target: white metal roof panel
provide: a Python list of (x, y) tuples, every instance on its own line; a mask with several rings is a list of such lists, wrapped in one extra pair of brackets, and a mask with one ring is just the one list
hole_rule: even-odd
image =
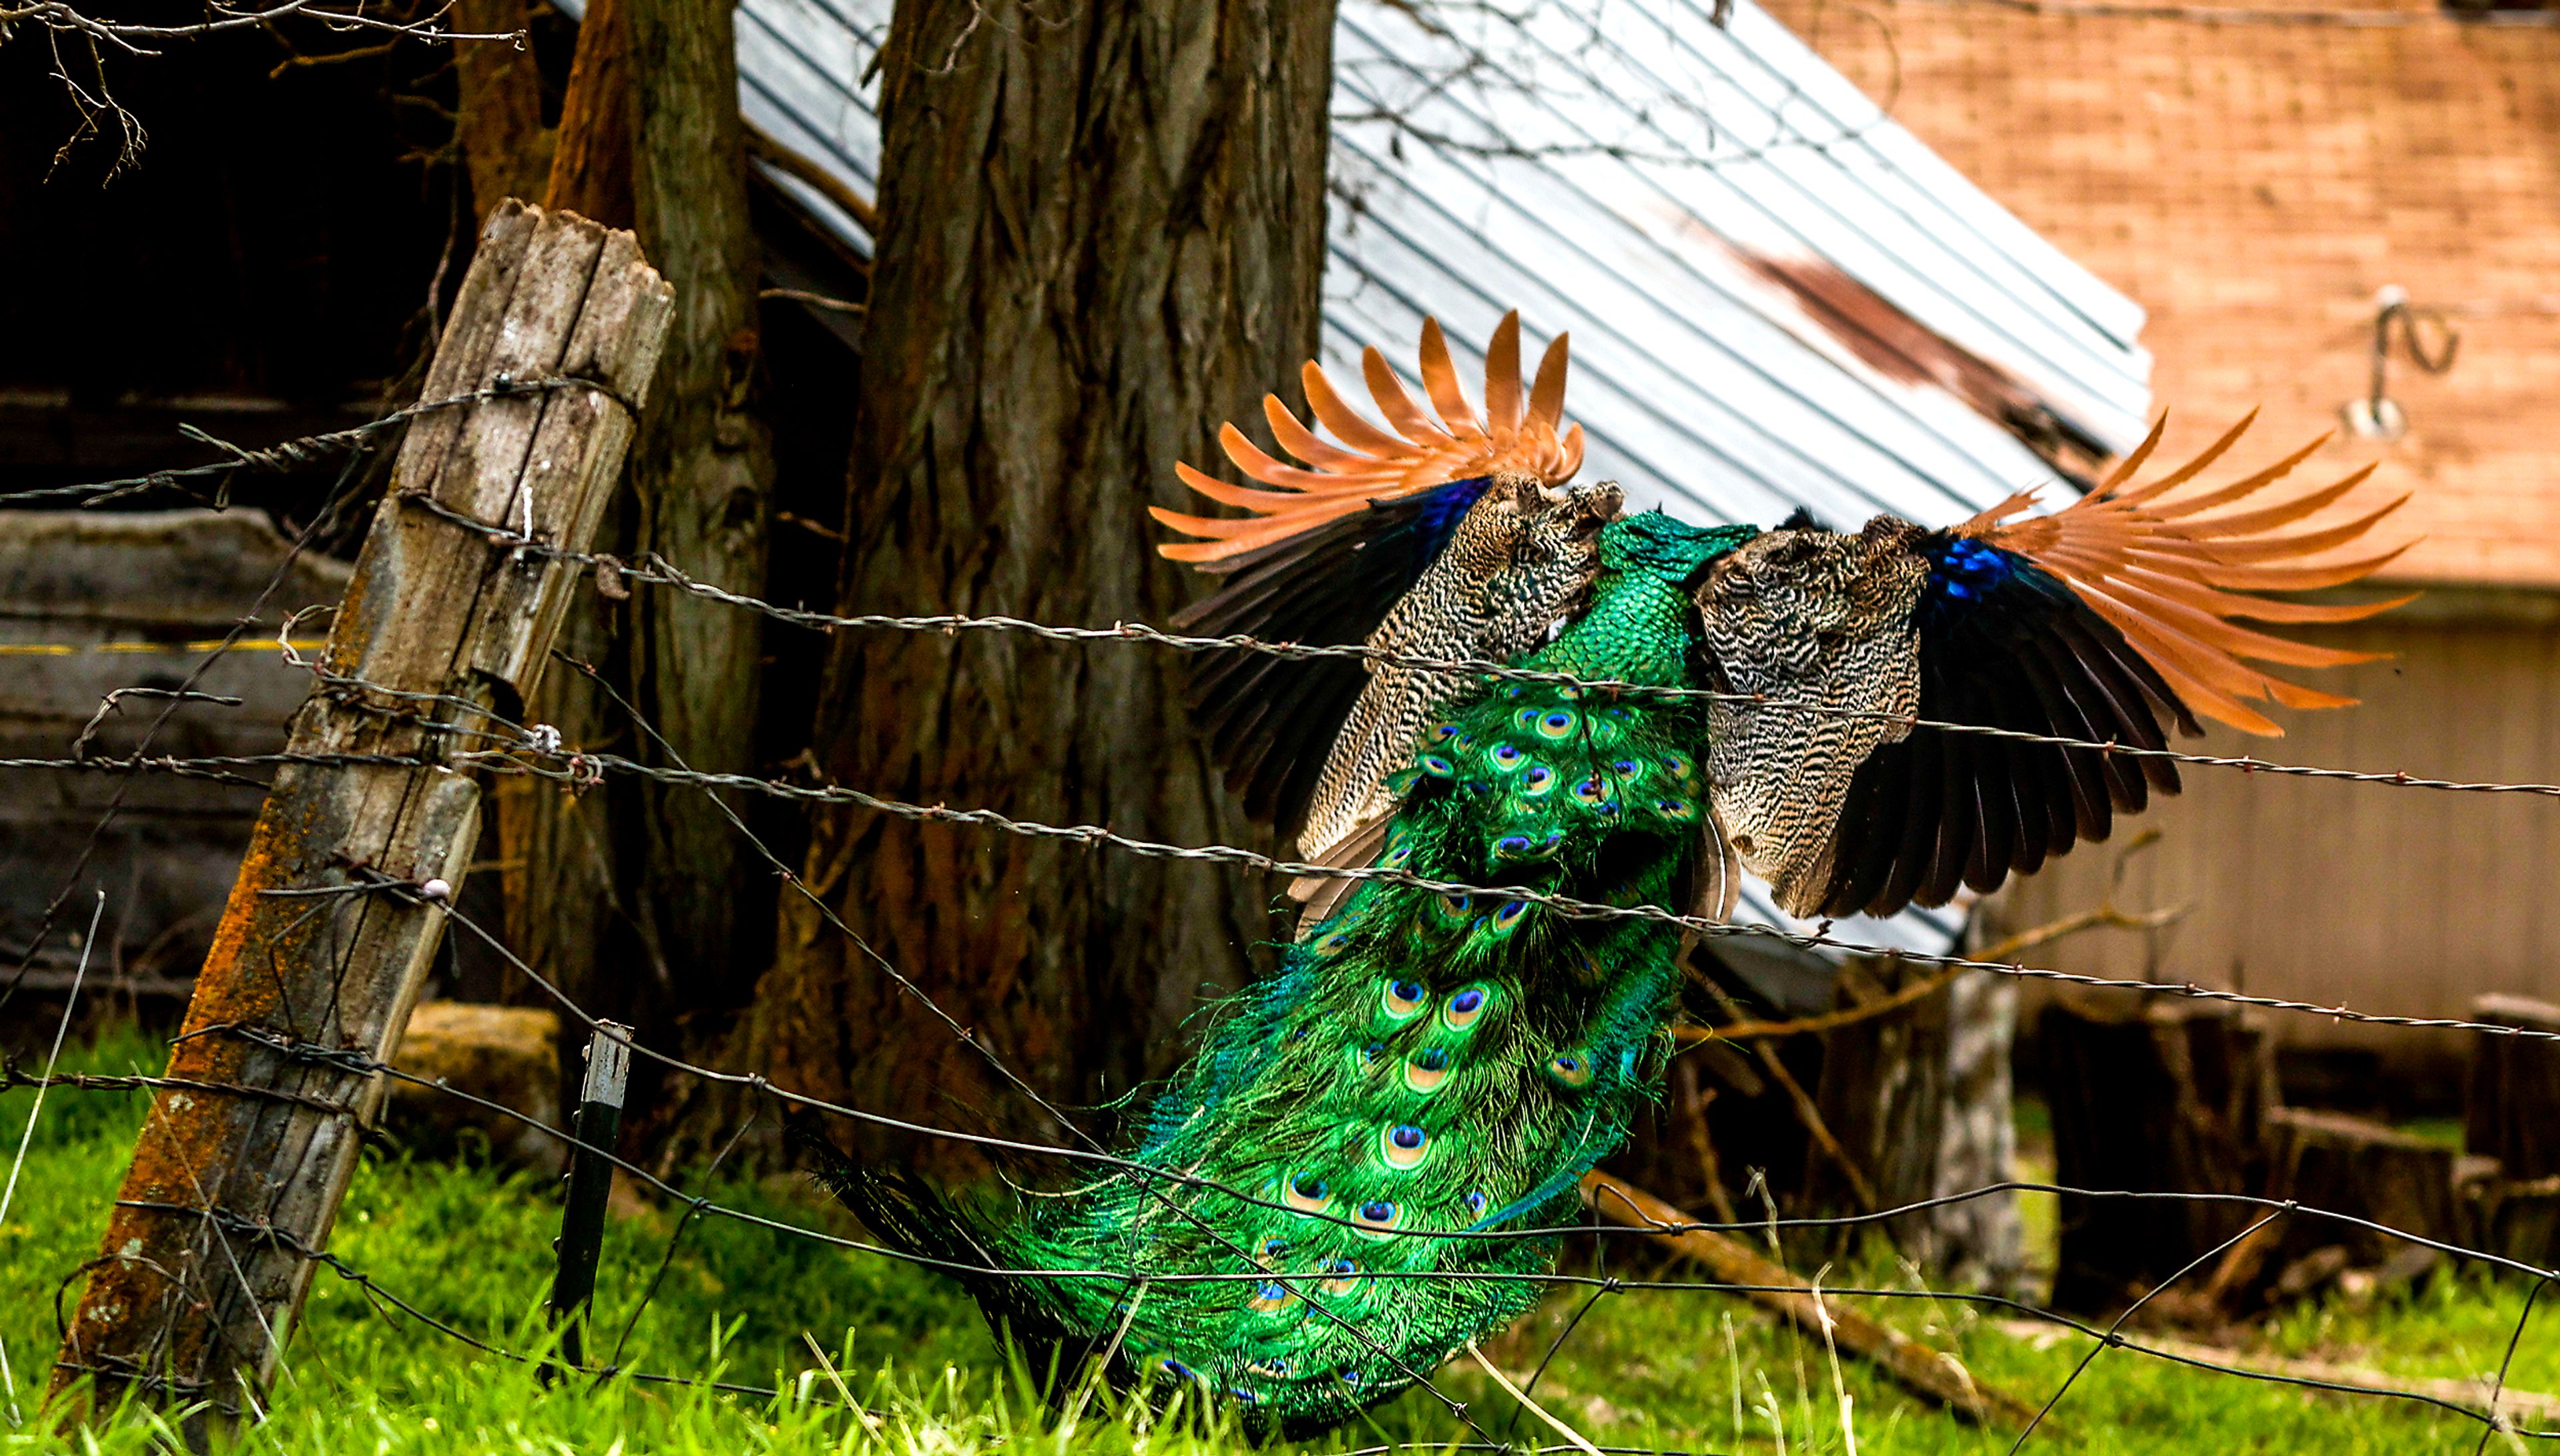
[[(880, 137), (873, 88), (858, 81), (885, 35), (886, 8), (857, 0), (750, 0), (735, 10), (742, 117), (777, 142), (821, 164), (868, 197), (877, 194)], [(824, 219), (868, 254), (871, 242), (852, 220), (827, 203)], [(814, 190), (803, 189), (794, 196), (816, 197)]]

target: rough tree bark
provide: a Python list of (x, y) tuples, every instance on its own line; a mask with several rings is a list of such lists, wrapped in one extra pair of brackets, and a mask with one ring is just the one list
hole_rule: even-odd
[[(1957, 978), (1907, 1006), (1825, 1033), (1820, 1113), (1868, 1181), (1877, 1207), (1888, 1208), (1969, 1193), (2012, 1178), (2014, 1143), (2009, 1065), (2015, 1018), (2016, 983), (2000, 977), (1974, 973)], [(2014, 1197), (1992, 1194), (1899, 1216), (1886, 1225), (1898, 1248), (1947, 1286), (2004, 1291), (2017, 1281), (2022, 1261), (2021, 1230)], [(1809, 1164), (1808, 1191), (1815, 1208), (1853, 1211), (1854, 1202), (1830, 1163), (1817, 1159)], [(1860, 968), (1843, 980), (1863, 985), (1870, 1002), (1912, 983), (1938, 980), (1935, 968), (1891, 966), (1881, 984)]]
[[(553, 134), (543, 126), (541, 79), (532, 48), (508, 42), (458, 41), (454, 43), (457, 99), (456, 138), (462, 145), (476, 219), (483, 222), (499, 204), (512, 196), (530, 203), (542, 203), (554, 142)], [(527, 0), (455, 0), (453, 26), (465, 34), (523, 33), (530, 21)]]
[[(723, 0), (596, 0), (586, 9), (548, 187), (552, 203), (630, 223), (676, 292), (676, 315), (604, 542), (625, 555), (656, 551), (695, 574), (750, 594), (762, 590), (772, 442), (751, 399), (757, 360), (758, 247), (749, 223), (731, 9)], [(753, 903), (739, 840), (718, 806), (698, 791), (620, 781), (579, 798), (549, 785), (516, 792), (501, 804), (501, 846), (508, 873), (509, 929), (519, 949), (596, 1012), (638, 1022), (651, 1037), (680, 1011), (736, 1002), (764, 961), (764, 918), (738, 916), (740, 901)], [(667, 593), (640, 593), (618, 607), (591, 594), (563, 633), (562, 651), (596, 665), (666, 742), (637, 731), (595, 682), (576, 672), (555, 674), (533, 713), (573, 743), (718, 773), (752, 770), (761, 628), (757, 616)]]
[[(2560, 1176), (2560, 1043), (2481, 1033), (2475, 1034), (2466, 1103), (2466, 1152), (2500, 1160), (2502, 1177), (2519, 1182)], [(2473, 1020), (2548, 1033), (2560, 1032), (2560, 1006), (2513, 995), (2491, 994), (2476, 998), (2472, 1008)]]
[(626, 0), (591, 0), (583, 15), (548, 180), (548, 205), (622, 225), (635, 222), (633, 170), (636, 115), (630, 72), (630, 42)]
[[(1174, 460), (1210, 461), (1219, 420), (1257, 421), (1257, 396), (1288, 380), (1317, 345), (1333, 5), (1216, 0), (1056, 8), (985, 0), (907, 0), (897, 8), (883, 62), (882, 231), (873, 282), (850, 485), (854, 533), (843, 599), (850, 610), (1004, 612), (1054, 622), (1164, 621), (1200, 589), (1157, 556), (1147, 504), (1177, 501)], [(1091, 1104), (1162, 1068), (1204, 987), (1234, 985), (1269, 928), (1268, 887), (1214, 866), (1145, 861), (847, 811), (817, 820), (807, 883), (877, 950), (1045, 1094)], [(1179, 656), (1114, 646), (1072, 647), (1013, 636), (846, 635), (835, 642), (816, 727), (816, 759), (833, 779), (924, 802), (993, 806), (1033, 820), (1105, 823), (1175, 842), (1251, 841), (1184, 719)], [(778, 1081), (941, 1123), (1057, 1131), (799, 895), (784, 896), (780, 950), (735, 1050)]]
[[(2060, 1185), (2097, 1190), (2256, 1195), (2265, 1186), (2269, 1113), (2278, 1106), (2272, 1044), (2264, 1027), (2231, 1009), (2204, 1004), (2145, 1005), (2064, 995), (2045, 1006), (2038, 1025)], [(2062, 1197), (2053, 1306), (2082, 1312), (2119, 1308), (2256, 1220), (2255, 1210), (2218, 1203), (2154, 1203)]]
[[(2532, 1264), (2547, 1265), (2560, 1242), (2560, 1044), (2487, 1033), (2475, 1034), (2466, 1106), (2466, 1193), (2477, 1220), (2474, 1247), (2485, 1247)], [(2560, 1032), (2560, 1005), (2517, 996), (2491, 993), (2476, 999), (2470, 1012), (2475, 1021), (2547, 1033)]]
[[(731, 0), (637, 0), (626, 8), (637, 126), (634, 189), (639, 239), (678, 293), (654, 407), (644, 414), (632, 457), (628, 547), (661, 554), (695, 575), (749, 594), (763, 594), (772, 462), (771, 430), (753, 408), (758, 357), (758, 245), (750, 224)], [(749, 852), (718, 803), (698, 789), (638, 786), (639, 868), (626, 882), (670, 965), (678, 1007), (737, 1002), (762, 966), (770, 920), (758, 915), (744, 937), (738, 907), (750, 897), (744, 872)], [(757, 615), (658, 590), (630, 601), (629, 670), (635, 705), (666, 741), (635, 744), (642, 759), (723, 774), (753, 771), (762, 631)]]

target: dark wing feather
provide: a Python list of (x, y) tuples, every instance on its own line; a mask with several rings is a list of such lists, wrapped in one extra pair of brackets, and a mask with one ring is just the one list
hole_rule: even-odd
[(1925, 873), (1934, 851), (1943, 799), (1944, 780), (1942, 766), (1944, 738), (1934, 733), (1924, 737), (1916, 734), (1905, 737), (1913, 756), (1903, 817), (1904, 832), (1900, 837), (1893, 865), (1880, 898), (1906, 904), (1922, 892)]
[(1940, 812), (1933, 857), (1921, 882), (1920, 899), (1942, 903), (1961, 886), (1966, 863), (1979, 832), (1980, 815), (1972, 737), (1945, 735), (1940, 741)]
[[(1835, 890), (1826, 902), (1845, 899), (1860, 903), (1880, 895), (1902, 843), (1901, 826), (1906, 822), (1912, 757), (1909, 753), (1871, 754), (1850, 781), (1835, 854)], [(1838, 892), (1844, 875), (1846, 894)]]
[[(2175, 765), (2154, 759), (2141, 766), (2095, 749), (2001, 740), (1918, 727), (1903, 739), (1876, 747), (1852, 779), (1822, 914), (1890, 914), (1910, 904), (1943, 905), (1962, 885), (1986, 891), (2086, 840), (2105, 840), (2117, 814), (2139, 812), (2153, 791), (2176, 792)], [(1921, 718), (2104, 742), (2162, 746), (2161, 708), (2176, 698), (2117, 630), (2056, 578), (2020, 556), (1941, 535), (1921, 544), (1938, 567), (1920, 604)]]
[[(1443, 548), (1490, 481), (1474, 478), (1371, 504), (1285, 541), (1231, 559), (1230, 583), (1175, 618), (1177, 629), (1201, 636), (1248, 635), (1263, 641), (1331, 646), (1360, 644), (1370, 635)], [(1328, 751), (1370, 676), (1357, 659), (1288, 660), (1244, 648), (1197, 653), (1189, 699), (1228, 784), (1254, 817), (1291, 827), (1304, 811)]]

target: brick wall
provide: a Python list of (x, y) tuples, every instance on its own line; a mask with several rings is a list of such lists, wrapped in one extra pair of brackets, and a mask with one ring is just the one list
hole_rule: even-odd
[(2409, 411), (2410, 432), (2395, 444), (2343, 439), (2329, 448), (2335, 464), (2379, 459), (2381, 483), (2418, 492), (2406, 515), (2428, 537), (2396, 569), (2407, 578), (2560, 587), (2560, 29), (2472, 26), (2401, 4), (2409, 23), (2357, 28), (2032, 14), (1958, 0), (1846, 6), (1824, 0), (1772, 0), (1769, 8), (1960, 170), (2073, 256), (2152, 310), (2143, 341), (2157, 355), (2156, 398), (2172, 411), (2171, 458), (2254, 405), (2266, 410), (2256, 439), (2235, 458), (2251, 462), (2337, 424), (2340, 404), (2365, 392), (2375, 289), (2396, 282), (2422, 304), (2457, 305), (2462, 352), (2451, 375), (2430, 379), (2395, 357), (2390, 392)]

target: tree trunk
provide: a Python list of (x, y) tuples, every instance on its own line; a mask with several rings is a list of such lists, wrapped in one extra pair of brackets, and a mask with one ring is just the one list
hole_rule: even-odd
[[(2368, 1120), (2335, 1113), (2299, 1109), (2275, 1109), (2268, 1114), (2272, 1160), (2268, 1197), (2299, 1202), (2305, 1207), (2360, 1217), (2439, 1241), (2461, 1244), (2467, 1239), (2457, 1187), (2457, 1150)], [(2285, 1249), (2295, 1255), (2325, 1244), (2346, 1244), (2359, 1264), (2382, 1264), (2408, 1246), (2389, 1235), (2327, 1219), (2298, 1215), (2286, 1220)]]
[(591, 0), (585, 9), (565, 92), (548, 183), (548, 207), (568, 209), (613, 226), (631, 226), (635, 219), (633, 165), (636, 107), (631, 88), (629, 28), (626, 0)]
[[(1890, 1208), (1967, 1194), (2011, 1179), (2014, 1137), (2009, 1064), (2016, 1011), (2016, 983), (2000, 977), (1971, 973), (1910, 1003), (1825, 1033), (1819, 1109), (1833, 1132), (1868, 1179), (1877, 1207)], [(2022, 1234), (2013, 1194), (1988, 1194), (1898, 1216), (1886, 1226), (1897, 1247), (1944, 1285), (2006, 1291), (2020, 1276)], [(1937, 980), (1937, 970), (1886, 964), (1880, 982), (1861, 968), (1843, 977), (1843, 987), (1863, 985), (1869, 1003), (1913, 983)], [(1809, 1164), (1808, 1191), (1815, 1207), (1852, 1211), (1853, 1204), (1833, 1165), (1818, 1159)]]
[[(658, 553), (693, 574), (741, 593), (763, 594), (772, 462), (771, 431), (753, 408), (758, 360), (758, 248), (749, 218), (730, 0), (634, 0), (626, 9), (638, 130), (634, 183), (639, 237), (651, 259), (679, 290), (655, 404), (643, 417), (630, 468), (630, 549)], [(719, 803), (699, 789), (648, 785), (638, 791), (640, 870), (625, 881), (673, 973), (676, 1009), (736, 1006), (768, 960), (771, 879), (747, 880), (748, 849)], [(762, 619), (752, 613), (660, 589), (637, 594), (630, 603), (629, 666), (634, 705), (665, 741), (635, 742), (639, 758), (716, 773), (753, 772)], [(742, 917), (741, 902), (756, 903), (762, 913)]]
[[(611, 806), (617, 789), (570, 790), (531, 777), (502, 777), (495, 796), (507, 939), (518, 955), (570, 993), (584, 998), (598, 984), (598, 962), (627, 963), (632, 948), (646, 943), (619, 907), (620, 861)], [(612, 226), (636, 228), (633, 181), (634, 125), (624, 0), (591, 0), (584, 12), (551, 161), (545, 201), (549, 209), (573, 211)], [(575, 670), (548, 673), (527, 712), (527, 722), (553, 726), (571, 749), (630, 751), (630, 728), (614, 715), (598, 680)], [(557, 649), (573, 660), (615, 670), (622, 612), (602, 596), (587, 592), (572, 600)], [(595, 537), (601, 550), (620, 551), (629, 512), (617, 490)], [(657, 398), (667, 402), (684, 387), (668, 370)], [(581, 1029), (563, 1024), (564, 1051)]]
[[(458, 41), (454, 43), (458, 105), (456, 127), (470, 181), (475, 217), (483, 223), (492, 210), (511, 196), (536, 205), (544, 201), (545, 181), (550, 170), (554, 137), (542, 124), (542, 81), (531, 46), (502, 41)], [(456, 0), (452, 18), (455, 29), (472, 35), (524, 32), (529, 22), (527, 0)]]
[[(594, 0), (585, 11), (548, 187), (551, 203), (634, 226), (646, 254), (676, 289), (676, 314), (619, 496), (598, 540), (623, 556), (656, 551), (694, 574), (750, 595), (762, 592), (771, 440), (751, 399), (757, 364), (758, 248), (749, 223), (731, 10), (723, 0)], [(736, 1005), (766, 962), (769, 920), (769, 887), (746, 876), (745, 848), (718, 805), (698, 791), (620, 780), (581, 795), (548, 783), (520, 786), (500, 800), (510, 935), (519, 950), (594, 1013), (638, 1023), (644, 1040), (663, 1041), (678, 1014)], [(552, 674), (531, 715), (560, 729), (567, 744), (713, 772), (751, 772), (762, 632), (756, 615), (666, 592), (645, 591), (617, 604), (589, 591), (563, 630), (560, 650), (600, 670)], [(637, 728), (611, 695), (618, 693), (665, 741)]]
[[(2475, 1213), (2480, 1246), (2537, 1265), (2549, 1264), (2553, 1248), (2560, 1248), (2560, 1043), (2480, 1032), (2475, 1035), (2467, 1092), (2465, 1147), (2473, 1175), (2463, 1182)], [(2476, 998), (2470, 1013), (2475, 1021), (2547, 1033), (2560, 1031), (2560, 1006), (2519, 996), (2491, 994)]]
[[(1164, 621), (1200, 589), (1157, 556), (1147, 504), (1177, 502), (1174, 461), (1210, 462), (1219, 420), (1256, 421), (1258, 395), (1288, 380), (1317, 345), (1332, 6), (1236, 0), (1045, 9), (995, 0), (909, 0), (897, 7), (882, 65), (882, 216), (851, 471), (849, 610), (1007, 613), (1053, 622)], [(1091, 1104), (1165, 1068), (1203, 988), (1238, 984), (1253, 944), (1272, 937), (1268, 886), (1220, 867), (1149, 860), (849, 811), (817, 819), (807, 882), (875, 949), (1048, 1097)], [(1104, 824), (1179, 843), (1263, 841), (1224, 798), (1182, 708), (1183, 658), (1157, 650), (1049, 643), (1020, 636), (862, 633), (835, 642), (816, 724), (817, 760), (833, 780), (927, 803), (993, 807), (1030, 820)], [(761, 989), (738, 1054), (782, 1082), (932, 1122), (1057, 1135), (1057, 1128), (810, 905), (786, 895), (778, 966)]]
[[(2560, 1042), (2482, 1033), (2475, 1034), (2466, 1103), (2466, 1152), (2499, 1160), (2504, 1178), (2520, 1182), (2560, 1176)], [(2517, 996), (2490, 994), (2475, 999), (2471, 1014), (2476, 1021), (2546, 1033), (2560, 1032), (2560, 1006)]]

